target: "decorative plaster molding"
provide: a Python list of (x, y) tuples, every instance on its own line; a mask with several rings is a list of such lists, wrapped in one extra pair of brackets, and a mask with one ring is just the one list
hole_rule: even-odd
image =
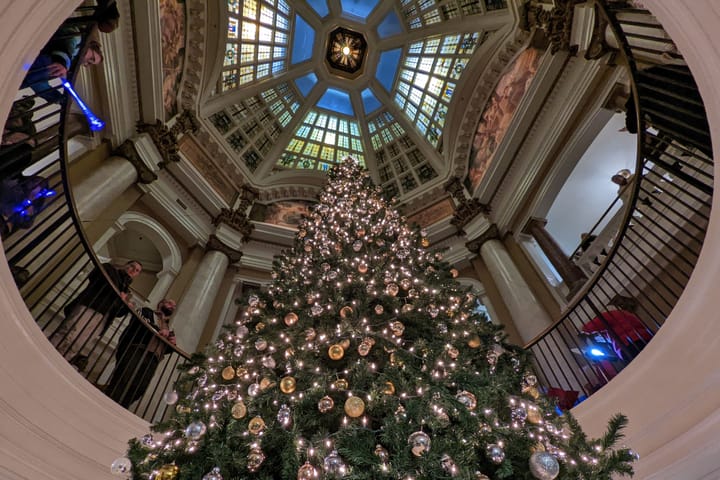
[(215, 235), (211, 234), (206, 245), (206, 249), (209, 251), (218, 251), (226, 255), (229, 259), (231, 263), (235, 263), (240, 261), (244, 253), (228, 246)]
[(293, 199), (297, 199), (313, 201), (317, 201), (317, 197), (321, 189), (320, 187), (305, 185), (281, 185), (283, 186), (270, 187), (260, 190), (258, 197), (258, 201), (265, 203), (269, 203), (282, 200)]
[(479, 253), (482, 246), (487, 241), (495, 239), (499, 239), (499, 232), (497, 226), (493, 223), (485, 232), (478, 237), (466, 243), (466, 248), (470, 251), (474, 253)]
[(247, 240), (251, 234), (254, 227), (253, 223), (249, 221), (249, 220), (244, 209), (233, 210), (227, 208), (223, 208), (220, 213), (213, 220), (213, 225), (218, 226), (224, 223), (241, 234), (243, 242)]
[(131, 140), (125, 140), (119, 147), (112, 152), (112, 155), (122, 156), (130, 162), (134, 166), (137, 171), (138, 179), (139, 183), (147, 184), (151, 183), (159, 177), (150, 169), (137, 150), (133, 141)]

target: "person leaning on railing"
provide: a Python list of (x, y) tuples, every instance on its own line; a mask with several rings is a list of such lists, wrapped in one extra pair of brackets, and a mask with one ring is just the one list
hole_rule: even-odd
[(50, 340), (67, 360), (81, 370), (85, 368), (88, 358), (80, 354), (84, 346), (90, 339), (99, 337), (108, 327), (116, 317), (125, 315), (128, 311), (124, 301), (128, 301), (129, 286), (133, 279), (139, 275), (142, 270), (142, 264), (134, 260), (126, 263), (125, 267), (117, 268), (109, 263), (102, 264), (103, 269), (120, 293), (120, 297), (106, 279), (100, 269), (96, 268), (89, 274), (89, 284), (81, 293), (64, 308), (65, 318), (56, 331), (50, 336)]
[(129, 325), (121, 335), (115, 355), (116, 359), (116, 365), (111, 378), (105, 389), (105, 393), (121, 405), (127, 408), (144, 394), (163, 356), (171, 351), (168, 345), (157, 337), (161, 337), (175, 345), (175, 333), (169, 328), (170, 318), (175, 311), (176, 303), (171, 299), (162, 299), (155, 310), (146, 307), (141, 309), (139, 313), (147, 322), (152, 329), (136, 317), (132, 317)]

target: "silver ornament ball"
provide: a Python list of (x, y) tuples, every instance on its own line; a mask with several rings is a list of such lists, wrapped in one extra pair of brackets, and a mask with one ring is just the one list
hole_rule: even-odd
[(529, 462), (529, 467), (532, 474), (537, 480), (553, 480), (559, 475), (560, 467), (558, 460), (555, 456), (547, 452), (536, 452), (531, 455)]

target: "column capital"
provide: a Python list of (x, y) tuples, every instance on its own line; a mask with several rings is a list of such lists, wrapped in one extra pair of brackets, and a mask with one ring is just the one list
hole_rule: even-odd
[(455, 176), (449, 179), (444, 186), (445, 191), (448, 192), (455, 201), (455, 211), (450, 222), (457, 230), (458, 235), (465, 234), (463, 228), (475, 218), (478, 214), (489, 214), (491, 210), (489, 206), (480, 202), (478, 198), (469, 198), (463, 185), (462, 181), (459, 177)]
[(562, 51), (568, 51), (573, 55), (578, 47), (570, 45), (570, 40), (573, 22), (574, 10), (575, 6), (585, 0), (558, 0), (550, 4), (544, 3), (538, 0), (530, 0), (524, 7), (521, 20), (521, 30), (530, 31), (536, 28), (542, 30), (550, 42), (550, 49), (552, 54)]
[(243, 253), (239, 251), (228, 246), (219, 239), (215, 234), (211, 234), (206, 245), (206, 251), (217, 251), (222, 253), (226, 255), (229, 259), (231, 263), (235, 263), (240, 261), (242, 257)]
[(219, 214), (212, 221), (213, 225), (217, 226), (223, 223), (237, 231), (242, 237), (242, 241), (247, 241), (254, 227), (254, 226), (250, 221), (247, 216), (244, 209), (240, 209), (234, 210), (226, 208), (222, 208)]
[(522, 232), (526, 234), (531, 235), (534, 230), (540, 228), (544, 229), (547, 224), (547, 219), (544, 219), (536, 217), (532, 217), (528, 219), (528, 220), (525, 226), (523, 227)]
[(149, 184), (158, 179), (156, 174), (151, 169), (142, 158), (133, 141), (128, 139), (126, 140), (113, 151), (112, 155), (120, 156), (128, 160), (135, 168), (137, 172), (139, 182), (143, 184)]
[(496, 224), (491, 224), (490, 227), (477, 237), (471, 240), (466, 243), (466, 248), (472, 252), (479, 253), (481, 248), (483, 244), (490, 240), (498, 239), (500, 238), (499, 231)]

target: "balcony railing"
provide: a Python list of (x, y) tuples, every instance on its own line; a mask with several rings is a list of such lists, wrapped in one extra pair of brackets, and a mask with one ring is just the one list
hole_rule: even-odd
[[(150, 421), (163, 417), (168, 407), (166, 394), (172, 395), (172, 386), (178, 375), (176, 367), (186, 361), (188, 355), (176, 347), (122, 299), (108, 272), (93, 252), (70, 195), (67, 142), (74, 134), (87, 132), (88, 124), (60, 78), (50, 78), (43, 62), (38, 59), (30, 69), (6, 123), (0, 155), (0, 190), (2, 214), (2, 242), (13, 276), (30, 312), (49, 339), (83, 376), (112, 398), (138, 415)], [(82, 6), (65, 22), (50, 41), (78, 47), (66, 76), (72, 84), (97, 29), (98, 11), (93, 7)]]
[(662, 325), (682, 293), (698, 259), (708, 224), (712, 197), (713, 168), (711, 142), (704, 107), (694, 80), (682, 57), (661, 25), (648, 11), (633, 7), (627, 2), (596, 1), (597, 13), (606, 19), (631, 80), (633, 101), (628, 103), (630, 130), (636, 127), (638, 146), (635, 173), (622, 199), (626, 206), (595, 238), (572, 257), (591, 279), (576, 296), (560, 320), (527, 346), (535, 356), (538, 376), (547, 390), (569, 402), (590, 394), (608, 382), (638, 354)]

